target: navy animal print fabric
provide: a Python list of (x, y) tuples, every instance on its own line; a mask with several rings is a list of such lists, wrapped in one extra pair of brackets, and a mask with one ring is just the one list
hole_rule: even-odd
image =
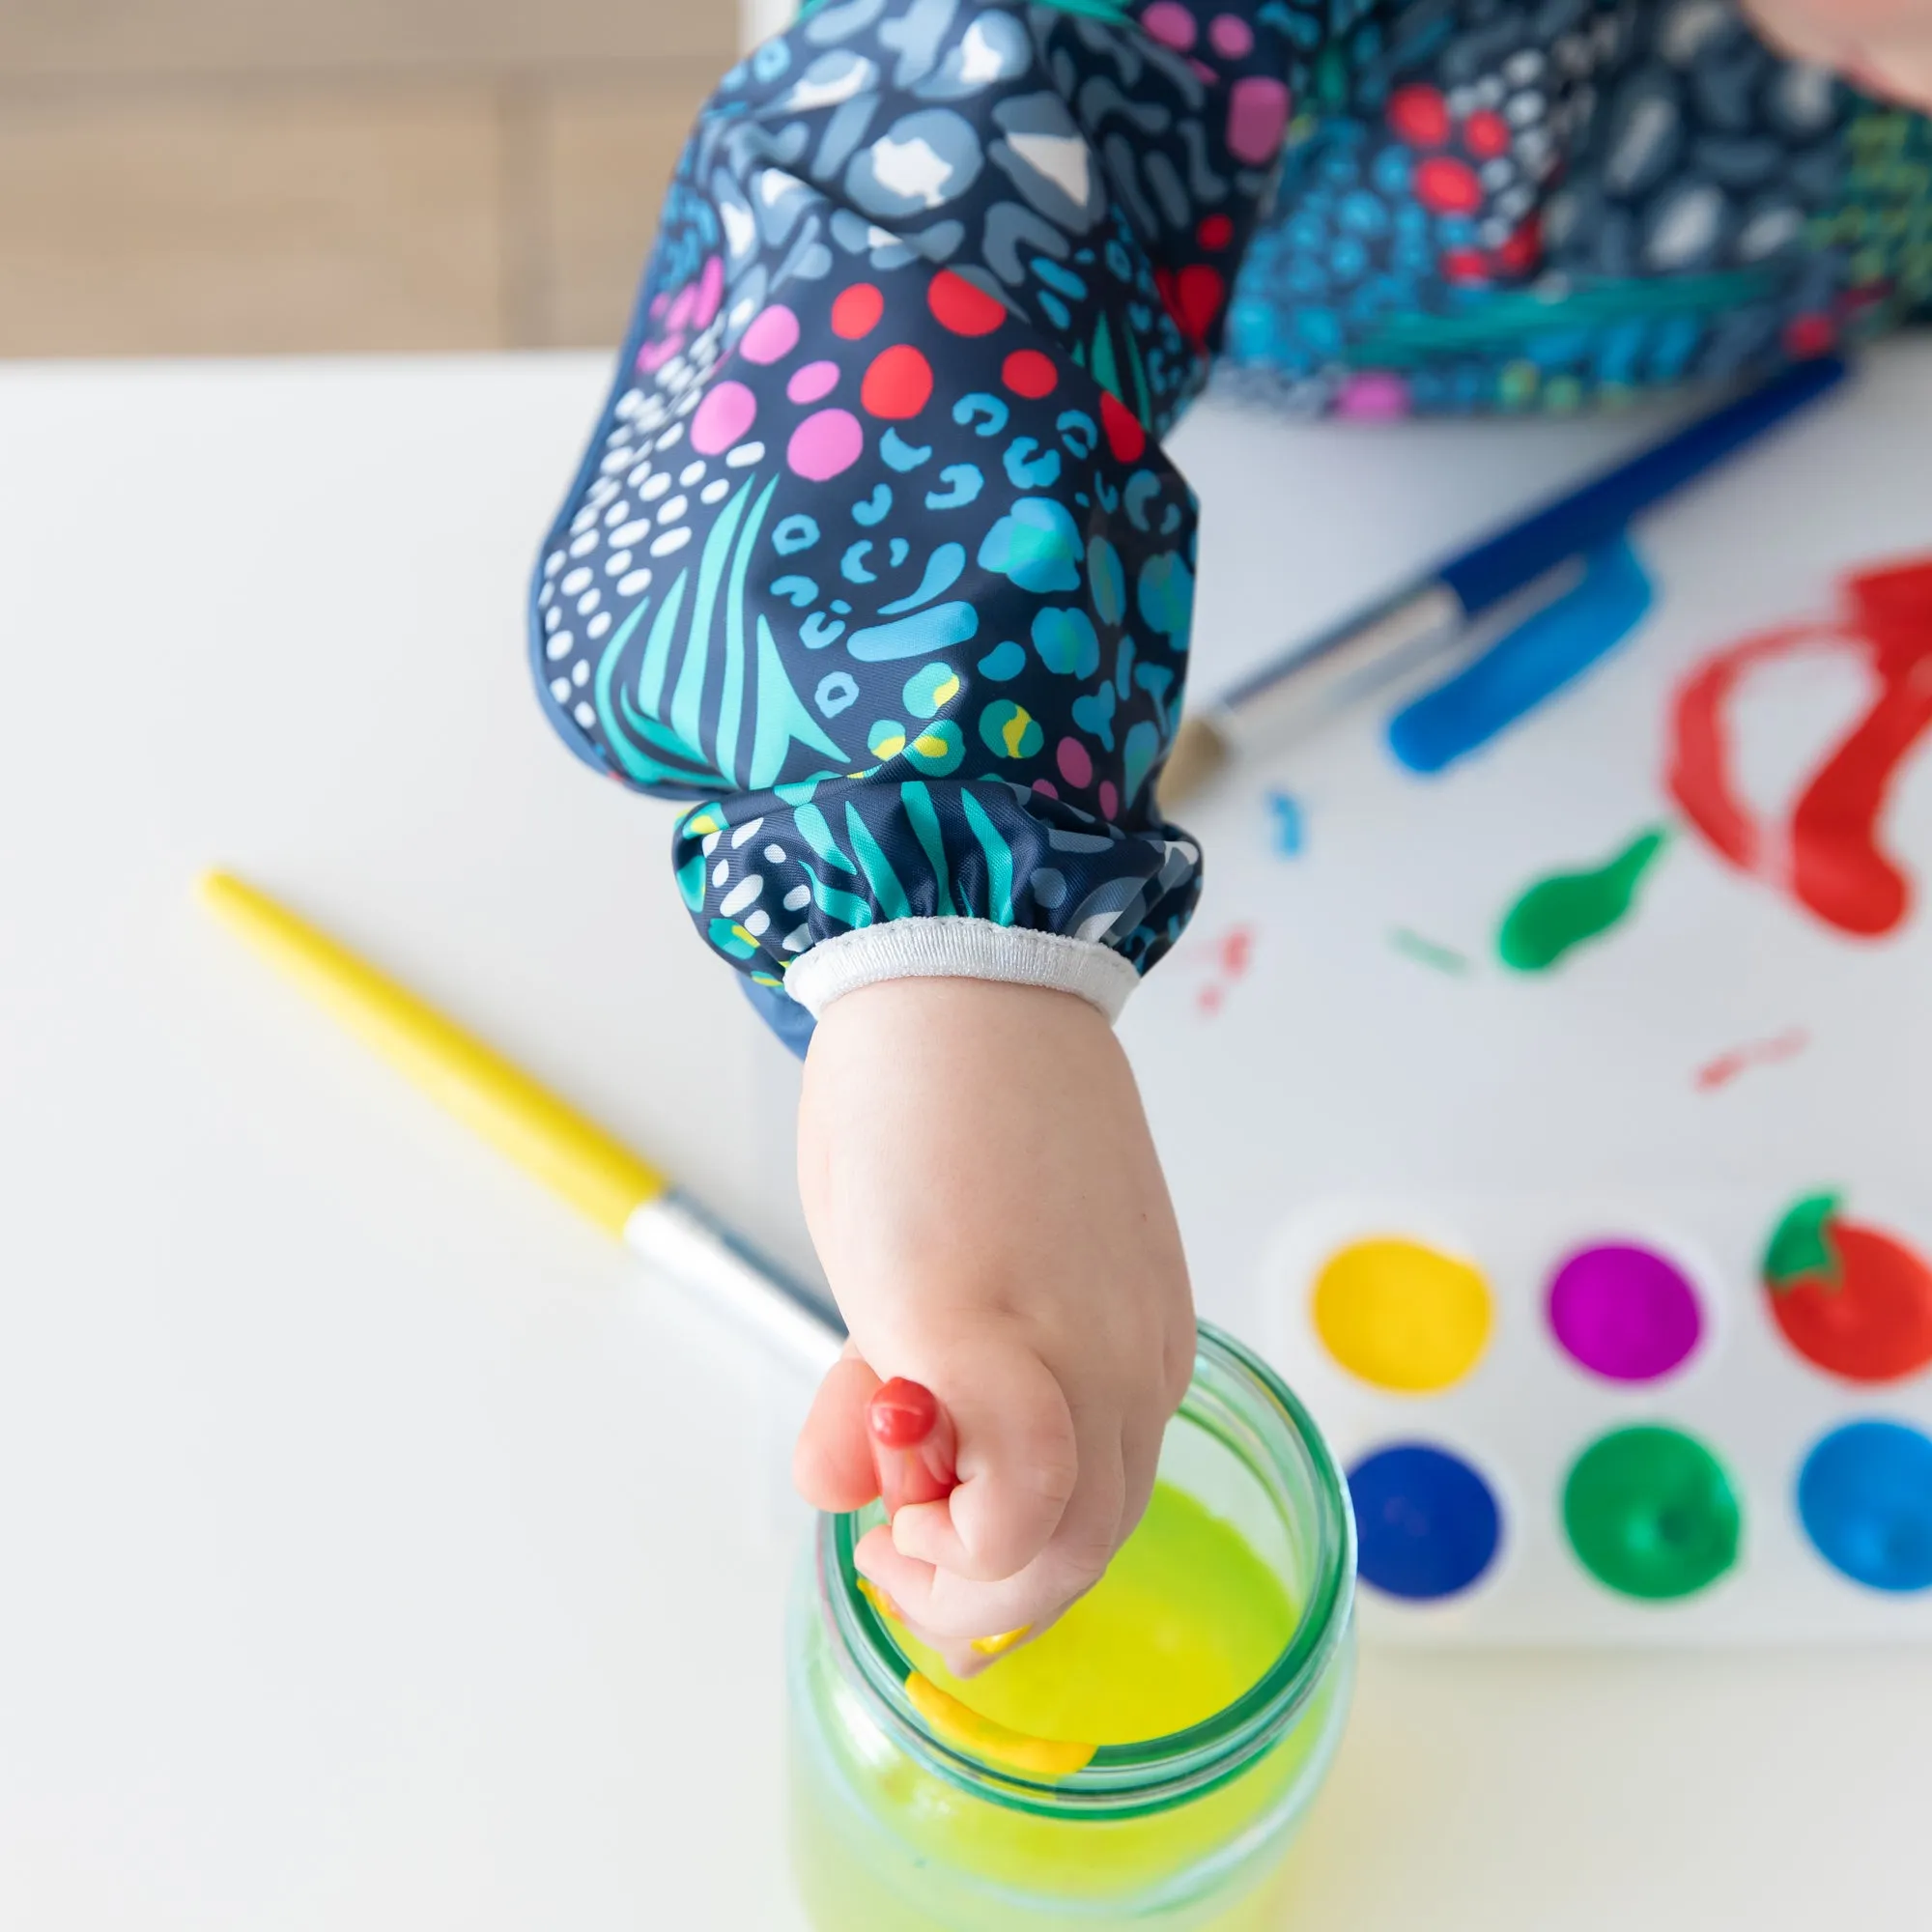
[(1197, 898), (1201, 855), (1153, 800), (1184, 683), (1196, 565), (1196, 504), (1159, 440), (1205, 381), (1232, 316), (1230, 364), (1306, 408), (1377, 415), (1428, 408), (1554, 406), (1694, 375), (1728, 376), (1833, 346), (1932, 294), (1924, 128), (1763, 50), (1725, 1), (1066, 0), (1056, 6), (929, 0), (831, 0), (725, 76), (683, 154), (604, 418), (544, 550), (532, 593), (532, 657), (552, 722), (582, 757), (630, 786), (693, 802), (673, 838), (676, 879), (700, 933), (784, 1014), (786, 975), (824, 942), (914, 918), (968, 921), (1103, 947), (1143, 972), (1174, 943)]

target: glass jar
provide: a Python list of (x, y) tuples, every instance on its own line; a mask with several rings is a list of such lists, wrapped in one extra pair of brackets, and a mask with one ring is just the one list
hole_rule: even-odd
[(789, 1639), (793, 1861), (808, 1914), (819, 1932), (1017, 1932), (1050, 1926), (1161, 1928), (1162, 1932), (1257, 1932), (1277, 1925), (1285, 1853), (1328, 1767), (1344, 1722), (1352, 1670), (1353, 1525), (1341, 1475), (1313, 1423), (1280, 1378), (1237, 1342), (1203, 1325), (1191, 1388), (1164, 1441), (1159, 1475), (1233, 1527), (1282, 1585), (1298, 1616), (1286, 1649), (1248, 1692), (1192, 1728), (1138, 1744), (1102, 1746), (1069, 1769), (1061, 1747), (1002, 1732), (993, 1743), (922, 1675), (860, 1586), (852, 1552), (880, 1509), (820, 1519), (792, 1606)]

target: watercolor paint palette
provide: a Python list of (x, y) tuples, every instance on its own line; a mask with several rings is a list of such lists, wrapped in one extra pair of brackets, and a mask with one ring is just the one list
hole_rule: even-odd
[(1357, 1514), (1365, 1628), (1431, 1639), (1794, 1639), (1828, 1628), (1872, 1635), (1932, 1636), (1932, 1217), (1896, 1201), (1807, 1197), (1770, 1219), (1751, 1192), (1676, 1198), (1651, 1189), (1639, 1195), (1444, 1195), (1337, 1200), (1291, 1216), (1264, 1261), (1264, 1344), (1311, 1406), (1348, 1468)]
[[(1852, 388), (1659, 513), (1579, 573), (1565, 611), (1488, 641), (1504, 657), (1563, 653), (1568, 682), (1522, 716), (1499, 717), (1481, 670), (1427, 668), (1316, 735), (1241, 767), (1181, 815), (1208, 858), (1205, 899), (1192, 930), (1130, 1003), (1122, 1025), (1176, 1198), (1203, 1312), (1266, 1347), (1306, 1397), (1353, 1473), (1363, 1533), (1366, 1628), (1421, 1642), (1932, 1639), (1932, 344), (1891, 351)], [(1388, 489), (1351, 493), (1294, 483), (1280, 516), (1294, 544), (1385, 584), (1416, 567), (1387, 526), (1392, 491), (1449, 493), (1493, 452), (1492, 428), (1388, 431)], [(1222, 418), (1195, 467), (1211, 539), (1221, 480), (1236, 478), (1250, 527), (1277, 436), (1316, 468), (1332, 460), (1325, 432), (1269, 430)], [(1287, 634), (1313, 627), (1279, 582), (1277, 554), (1204, 557), (1204, 661), (1220, 599), (1263, 606), (1271, 582)]]

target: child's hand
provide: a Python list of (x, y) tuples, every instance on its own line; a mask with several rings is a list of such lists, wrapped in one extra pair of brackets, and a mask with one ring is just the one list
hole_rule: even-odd
[(806, 1498), (822, 1509), (853, 1509), (877, 1494), (864, 1407), (881, 1378), (903, 1376), (931, 1388), (956, 1428), (959, 1485), (946, 1502), (907, 1506), (860, 1544), (860, 1568), (962, 1672), (985, 1662), (967, 1641), (1044, 1625), (1097, 1579), (1147, 1506), (1166, 1423), (1185, 1391), (1195, 1353), (1191, 1297), (1177, 1229), (1130, 1070), (1104, 1016), (1072, 994), (968, 980), (897, 980), (848, 993), (825, 1012), (810, 1049), (801, 1112), (800, 1182), (810, 1230), (854, 1342), (826, 1378), (795, 1452), (795, 1478)]
[(1932, 0), (1747, 0), (1750, 10), (1775, 41), (1793, 54), (1837, 70), (1871, 92), (1921, 108), (1932, 109)]

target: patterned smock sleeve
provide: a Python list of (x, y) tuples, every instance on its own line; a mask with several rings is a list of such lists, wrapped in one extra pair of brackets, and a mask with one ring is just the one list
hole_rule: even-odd
[(1153, 798), (1184, 680), (1195, 568), (1196, 504), (1158, 441), (1203, 379), (1237, 262), (1273, 176), (1298, 63), (1327, 9), (1248, 0), (969, 5), (954, 0), (832, 0), (724, 77), (679, 163), (611, 397), (537, 568), (532, 602), (534, 666), (552, 721), (583, 758), (636, 788), (694, 802), (674, 832), (675, 877), (702, 937), (759, 986), (815, 1014), (848, 989), (890, 977), (966, 976), (1041, 984), (1081, 994), (1110, 1014), (1182, 929), (1198, 894), (1201, 856)]

